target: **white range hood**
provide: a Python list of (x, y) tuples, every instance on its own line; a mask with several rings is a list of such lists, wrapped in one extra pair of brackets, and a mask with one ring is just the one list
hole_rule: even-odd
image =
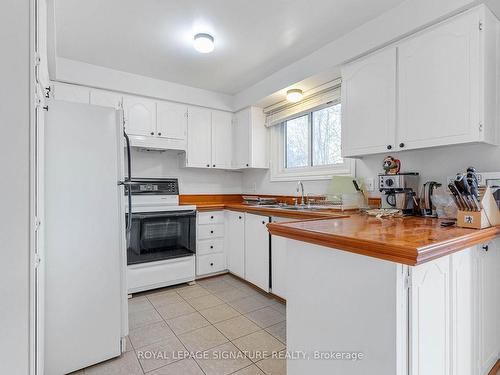
[(129, 135), (130, 142), (130, 146), (140, 148), (155, 150), (177, 150), (186, 151), (186, 140), (184, 139), (165, 138), (133, 135)]

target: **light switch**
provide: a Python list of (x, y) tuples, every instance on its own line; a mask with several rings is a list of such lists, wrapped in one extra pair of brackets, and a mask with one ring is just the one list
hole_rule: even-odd
[(364, 181), (364, 187), (365, 191), (369, 191), (370, 192), (374, 191), (375, 187), (374, 188), (375, 181), (374, 183), (374, 178), (365, 178)]

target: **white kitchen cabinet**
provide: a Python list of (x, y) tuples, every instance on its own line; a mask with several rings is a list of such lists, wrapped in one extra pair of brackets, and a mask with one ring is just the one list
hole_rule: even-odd
[(269, 221), (269, 217), (247, 213), (245, 213), (245, 280), (257, 286), (265, 291), (269, 291), (269, 273), (270, 267), (269, 262), (270, 236), (266, 226)]
[[(271, 290), (273, 294), (285, 299), (286, 299), (286, 245), (287, 239), (283, 237), (271, 235)], [(293, 221), (292, 219), (286, 218), (273, 217), (271, 222), (286, 222)]]
[(227, 211), (226, 216), (227, 221), (226, 226), (226, 241), (227, 247), (228, 269), (230, 272), (242, 278), (245, 278), (245, 214), (241, 212)]
[(395, 148), (396, 114), (396, 47), (391, 47), (342, 67), (342, 153), (344, 157), (385, 152)]
[(491, 99), (485, 95), (496, 97), (496, 88), (488, 80), (495, 80), (497, 67), (488, 60), (496, 61), (495, 45), (497, 25), (489, 11), (482, 7), (454, 18), (425, 31), (399, 44), (399, 59), (398, 66), (399, 76), (398, 87), (399, 97), (398, 146), (402, 149), (410, 149), (473, 142), (496, 143), (496, 129), (497, 120), (494, 114), (487, 113), (496, 106), (486, 105)]
[(157, 114), (156, 135), (160, 137), (179, 140), (185, 140), (187, 133), (187, 113), (188, 109), (186, 105), (168, 102), (157, 102)]
[(59, 100), (73, 102), (78, 103), (89, 104), (90, 96), (90, 90), (86, 87), (76, 85), (66, 84), (58, 82), (54, 82), (51, 86), (52, 95), (54, 99)]
[(477, 366), (473, 374), (486, 375), (491, 369), (500, 356), (500, 252), (499, 241), (497, 238), (496, 240), (484, 245), (477, 246), (474, 256), (474, 295), (475, 337), (474, 346), (476, 350)]
[(499, 65), (497, 55), (499, 47), (499, 22), (486, 6), (480, 5), (411, 36), (385, 49), (350, 63), (342, 67), (342, 153), (344, 157), (354, 157), (391, 151), (398, 151), (457, 144), (479, 142), (497, 144), (498, 110), (497, 90)]
[(267, 139), (267, 130), (265, 126), (265, 117), (262, 108), (250, 107), (240, 111), (235, 114), (235, 119), (233, 137), (233, 167), (237, 169), (252, 168), (269, 168), (269, 161), (267, 149), (268, 148)]
[(224, 211), (212, 211), (208, 212), (197, 212), (197, 240), (196, 263), (196, 276), (204, 276), (218, 272), (224, 271), (227, 267), (226, 260), (225, 245), (225, 234)]
[(212, 147), (211, 111), (208, 109), (196, 107), (188, 107), (188, 131), (187, 140), (186, 167), (211, 168)]
[(101, 90), (97, 90), (93, 89), (90, 93), (90, 104), (95, 105), (114, 108), (117, 109), (121, 107), (122, 105), (123, 96), (119, 94), (112, 92)]
[(141, 136), (154, 136), (156, 129), (156, 103), (155, 101), (143, 98), (130, 96), (126, 96), (123, 98), (123, 102), (125, 121), (125, 127), (127, 134)]
[(410, 309), (410, 319), (409, 323), (410, 335), (410, 366), (412, 375), (450, 375), (450, 330), (451, 326), (450, 301), (450, 262), (448, 256), (411, 268)]
[(231, 112), (217, 111), (213, 110), (212, 113), (212, 168), (230, 169), (232, 166), (232, 122), (233, 116)]

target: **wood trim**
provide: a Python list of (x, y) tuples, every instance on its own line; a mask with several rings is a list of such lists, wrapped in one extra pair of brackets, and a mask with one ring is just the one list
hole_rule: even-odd
[(199, 195), (179, 195), (179, 204), (192, 204), (201, 205), (205, 204), (210, 205), (210, 204), (233, 203), (242, 203), (242, 194), (201, 194)]
[(499, 358), (494, 366), (488, 374), (489, 375), (496, 375), (500, 374), (500, 360)]
[(228, 275), (229, 274), (243, 283), (254, 289), (261, 294), (272, 298), (276, 300), (281, 303), (287, 302), (280, 297), (279, 297), (269, 292), (267, 292), (254, 284), (228, 271)]

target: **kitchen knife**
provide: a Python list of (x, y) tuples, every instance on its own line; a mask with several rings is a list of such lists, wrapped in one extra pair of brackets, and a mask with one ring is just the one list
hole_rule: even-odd
[(467, 207), (469, 211), (474, 211), (478, 208), (474, 205), (474, 203), (471, 197), (469, 186), (466, 180), (463, 175), (459, 174), (456, 177), (454, 182), (457, 189), (461, 196), (465, 202)]
[(455, 183), (450, 183), (449, 182), (448, 187), (457, 206), (461, 211), (467, 210), (467, 207), (463, 201), (463, 200), (455, 185), (453, 184)]
[(468, 172), (467, 182), (469, 186), (472, 199), (476, 207), (477, 211), (481, 211), (481, 205), (479, 199), (479, 189), (476, 181), (473, 176), (469, 176), (470, 172)]

